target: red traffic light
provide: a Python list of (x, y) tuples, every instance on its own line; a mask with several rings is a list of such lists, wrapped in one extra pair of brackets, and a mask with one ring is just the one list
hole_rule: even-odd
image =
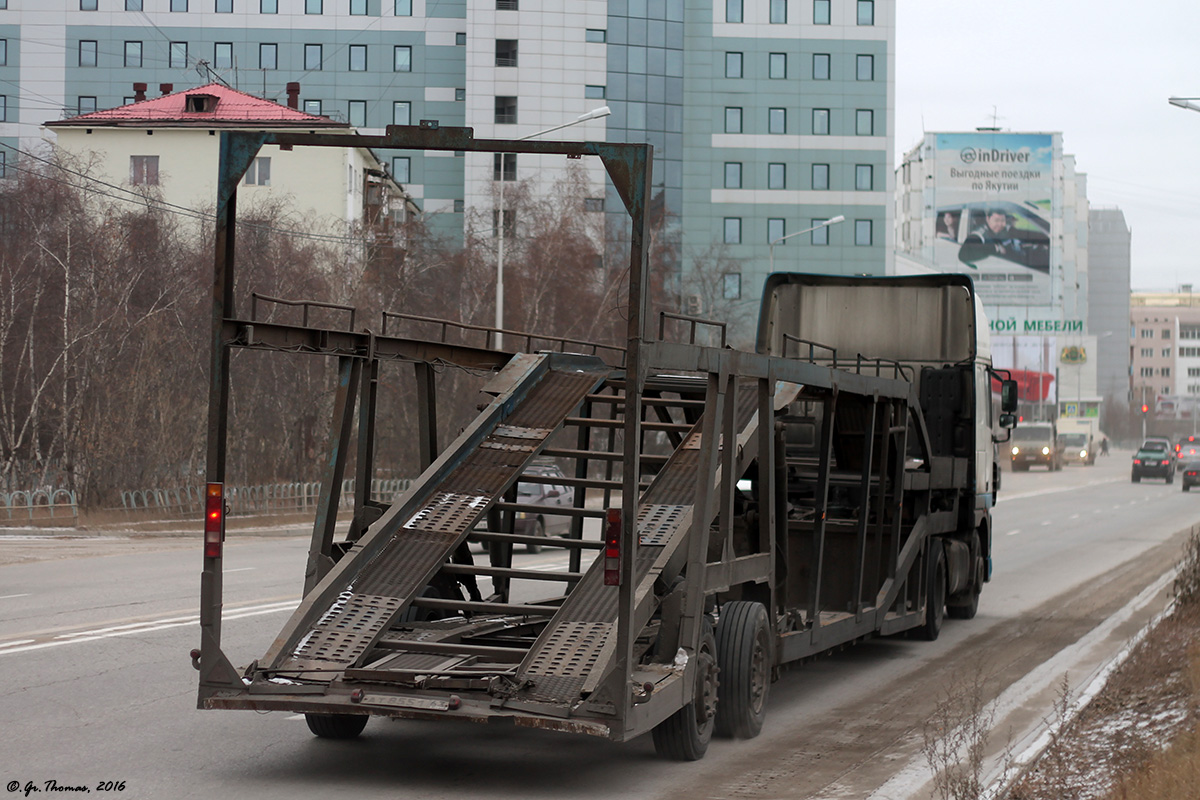
[(1143, 404), (1141, 407), (1141, 413), (1145, 414), (1148, 413), (1148, 404)]

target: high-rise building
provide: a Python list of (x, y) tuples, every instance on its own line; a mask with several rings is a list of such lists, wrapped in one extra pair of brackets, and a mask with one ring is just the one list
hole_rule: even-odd
[[(551, 134), (550, 138), (645, 142), (654, 145), (653, 202), (661, 204), (679, 247), (680, 288), (691, 310), (706, 314), (718, 309), (748, 319), (755, 317), (760, 286), (773, 258), (775, 269), (886, 274), (892, 250), (894, 3), (871, 0), (472, 0), (19, 0), (0, 0), (0, 146), (8, 154), (39, 142), (44, 122), (131, 102), (134, 83), (186, 89), (220, 79), (235, 88), (281, 102), (288, 82), (301, 83), (300, 110), (335, 117), (368, 134), (430, 118), (445, 126), (470, 126), (478, 138), (519, 138), (567, 123), (605, 104), (613, 113)], [(494, 204), (498, 179), (542, 181), (562, 159), (394, 151), (381, 154), (396, 178), (444, 232), (463, 232), (464, 213)], [(602, 168), (586, 166), (590, 211), (620, 213), (620, 200), (605, 188)], [(793, 236), (838, 215), (845, 222)]]
[(1087, 329), (1100, 337), (1097, 342), (1097, 392), (1109, 402), (1122, 405), (1130, 398), (1130, 344), (1127, 332), (1130, 327), (1131, 232), (1120, 209), (1091, 207), (1089, 216), (1088, 262), (1089, 266)]

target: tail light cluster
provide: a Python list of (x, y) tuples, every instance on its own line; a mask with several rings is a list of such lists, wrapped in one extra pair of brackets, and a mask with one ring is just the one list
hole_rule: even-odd
[(222, 545), (224, 538), (224, 521), (225, 513), (224, 502), (223, 483), (207, 483), (206, 494), (204, 536), (204, 554), (206, 558), (220, 558), (222, 554)]
[(620, 508), (608, 508), (606, 515), (604, 577), (604, 586), (620, 586), (621, 571), (620, 558), (620, 548), (622, 524), (622, 514)]

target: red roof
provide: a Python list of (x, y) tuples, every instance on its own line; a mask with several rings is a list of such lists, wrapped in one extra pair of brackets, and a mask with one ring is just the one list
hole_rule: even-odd
[(215, 83), (181, 91), (114, 108), (81, 115), (69, 119), (47, 122), (47, 126), (102, 127), (118, 126), (141, 127), (249, 127), (348, 128), (343, 124), (324, 116), (310, 114)]

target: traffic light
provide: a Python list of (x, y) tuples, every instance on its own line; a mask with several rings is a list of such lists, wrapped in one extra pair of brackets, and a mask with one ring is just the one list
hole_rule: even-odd
[(1143, 415), (1147, 414), (1149, 409), (1148, 404), (1143, 403), (1141, 407), (1141, 412)]

